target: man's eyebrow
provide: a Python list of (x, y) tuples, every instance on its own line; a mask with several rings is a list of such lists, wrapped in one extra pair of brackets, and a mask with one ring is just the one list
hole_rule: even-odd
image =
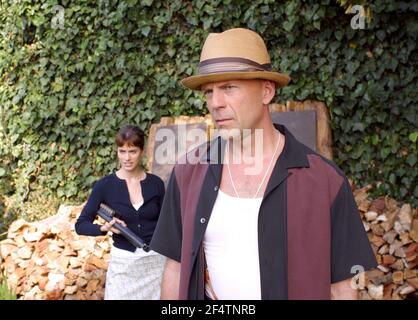
[(229, 81), (227, 82), (226, 82), (220, 86), (221, 88), (229, 86), (236, 86), (236, 83), (232, 82), (234, 81)]

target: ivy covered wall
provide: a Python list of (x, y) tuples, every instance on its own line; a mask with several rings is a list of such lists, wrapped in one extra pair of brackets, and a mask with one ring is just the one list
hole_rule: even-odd
[(384, 0), (367, 5), (373, 19), (366, 22), (365, 29), (351, 29), (351, 21), (354, 15), (346, 13), (345, 1), (279, 1), (263, 0), (245, 1), (221, 0), (173, 1), (133, 0), (19, 0), (2, 0), (0, 6), (0, 194), (14, 199), (17, 207), (27, 203), (47, 204), (54, 199), (78, 202), (84, 201), (93, 181), (116, 168), (113, 136), (121, 124), (136, 123), (145, 130), (162, 116), (184, 115), (201, 115), (207, 112), (201, 95), (181, 87), (178, 80), (195, 73), (203, 40), (209, 32), (219, 32), (232, 27), (247, 27), (259, 32), (267, 42), (274, 68), (291, 75), (291, 84), (277, 92), (277, 101), (314, 99), (324, 101), (330, 109), (332, 124), (335, 161), (358, 186), (373, 183), (376, 194), (388, 194), (403, 201), (418, 203), (417, 168), (418, 106), (418, 4)]

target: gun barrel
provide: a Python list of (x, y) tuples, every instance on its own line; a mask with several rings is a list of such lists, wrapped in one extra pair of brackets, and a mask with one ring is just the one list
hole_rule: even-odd
[[(138, 248), (142, 248), (146, 253), (150, 250), (147, 244), (129, 228), (124, 226), (121, 224), (116, 222), (113, 226), (114, 227), (133, 245)], [(108, 210), (105, 210), (101, 205), (100, 209), (98, 211), (98, 215), (102, 218), (107, 222), (110, 222), (113, 218), (108, 212)]]

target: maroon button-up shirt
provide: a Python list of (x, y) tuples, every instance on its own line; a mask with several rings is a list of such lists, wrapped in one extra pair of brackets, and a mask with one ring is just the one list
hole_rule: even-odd
[[(350, 278), (361, 268), (365, 271), (376, 266), (376, 260), (364, 229), (347, 179), (335, 164), (319, 155), (298, 141), (294, 137), (284, 126), (274, 125), (286, 138), (284, 149), (277, 161), (271, 175), (260, 207), (258, 223), (258, 237), (261, 292), (262, 299), (330, 299), (330, 287), (332, 283)], [(219, 189), (222, 170), (223, 142), (219, 137), (204, 147), (204, 153), (200, 147), (194, 153), (194, 158), (201, 152), (203, 161), (176, 165), (170, 178), (160, 216), (151, 244), (152, 249), (174, 260), (181, 262), (180, 285), (180, 299), (204, 299), (204, 260), (203, 239)]]

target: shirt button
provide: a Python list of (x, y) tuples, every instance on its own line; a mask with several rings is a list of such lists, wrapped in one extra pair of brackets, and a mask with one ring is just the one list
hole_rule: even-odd
[(215, 186), (214, 189), (215, 192), (218, 191), (219, 187), (217, 186)]
[(141, 224), (136, 225), (138, 226), (139, 229), (141, 226)]
[(205, 218), (201, 218), (200, 221), (201, 224), (203, 224), (207, 221), (206, 220)]

